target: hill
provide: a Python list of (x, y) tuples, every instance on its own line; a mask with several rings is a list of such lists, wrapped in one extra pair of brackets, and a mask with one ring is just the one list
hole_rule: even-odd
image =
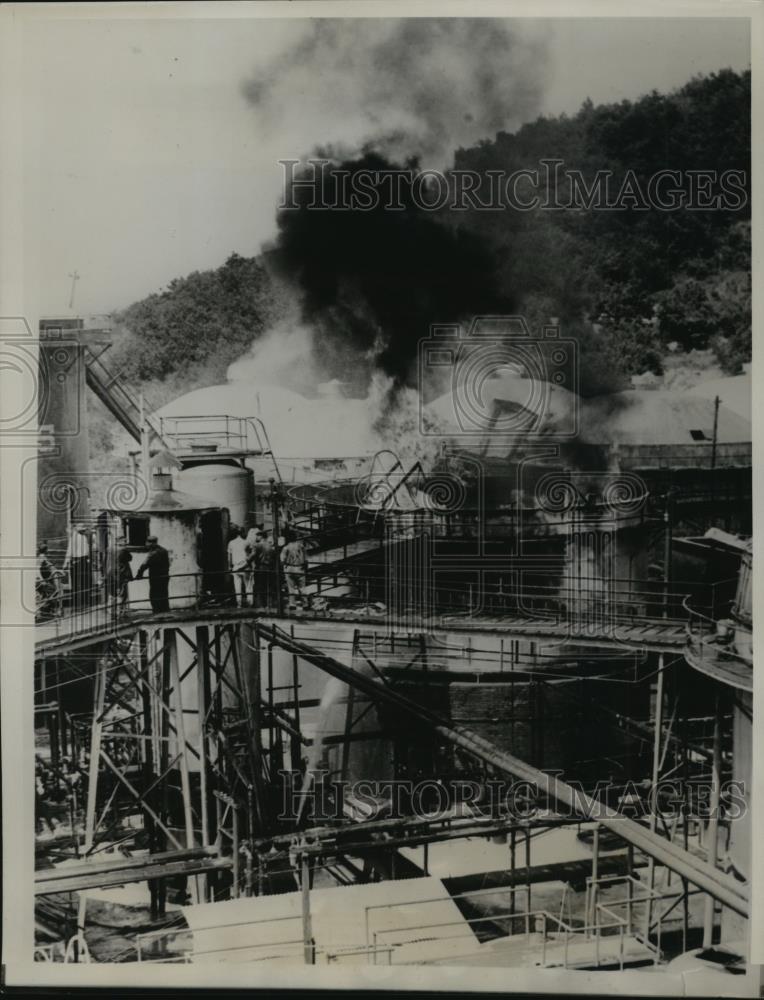
[[(277, 243), (255, 259), (232, 255), (219, 269), (187, 275), (115, 316), (117, 342), (112, 358), (129, 380), (143, 385), (153, 406), (191, 388), (223, 380), (227, 367), (268, 331), (292, 317), (316, 330), (316, 358), (324, 377), (347, 377), (348, 357), (361, 355), (402, 383), (412, 382), (416, 343), (433, 321), (453, 322), (474, 314), (500, 310), (524, 313), (533, 328), (557, 315), (566, 334), (579, 340), (588, 394), (620, 388), (634, 374), (662, 372), (666, 355), (707, 351), (726, 373), (736, 373), (751, 358), (751, 225), (747, 199), (741, 206), (710, 211), (606, 210), (426, 212), (409, 200), (402, 212), (281, 212)], [(454, 154), (454, 169), (482, 171), (536, 169), (543, 159), (557, 159), (591, 183), (602, 169), (622, 177), (629, 170), (641, 184), (660, 171), (740, 171), (750, 177), (750, 75), (727, 70), (693, 80), (672, 94), (651, 93), (638, 100), (596, 107), (588, 100), (576, 115), (543, 118)], [(335, 164), (336, 171), (386, 166), (381, 157), (369, 152), (353, 160)]]

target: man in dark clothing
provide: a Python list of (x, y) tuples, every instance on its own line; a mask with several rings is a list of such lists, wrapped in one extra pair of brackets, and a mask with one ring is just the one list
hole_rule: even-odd
[(255, 587), (255, 607), (268, 608), (276, 607), (277, 602), (277, 590), (278, 584), (276, 554), (270, 532), (264, 529), (259, 529), (253, 552)]
[(156, 613), (169, 611), (168, 583), (169, 579), (169, 554), (167, 550), (158, 544), (158, 538), (152, 535), (147, 538), (149, 550), (146, 558), (136, 573), (136, 579), (141, 579), (144, 573), (148, 570), (149, 584), (149, 594), (152, 610)]

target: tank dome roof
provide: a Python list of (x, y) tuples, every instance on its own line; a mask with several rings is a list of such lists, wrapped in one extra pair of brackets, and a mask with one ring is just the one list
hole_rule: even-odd
[(380, 446), (371, 427), (372, 415), (365, 400), (345, 398), (336, 394), (324, 395), (320, 398), (310, 399), (277, 386), (260, 386), (244, 380), (194, 390), (172, 401), (155, 412), (157, 417), (204, 416), (223, 415), (260, 418), (265, 426), (276, 457), (326, 458), (360, 456), (373, 453)]

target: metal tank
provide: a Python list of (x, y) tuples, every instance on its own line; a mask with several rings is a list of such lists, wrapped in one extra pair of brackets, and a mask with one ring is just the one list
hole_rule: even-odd
[(251, 469), (218, 461), (199, 464), (184, 468), (176, 473), (175, 478), (176, 487), (181, 491), (206, 500), (214, 501), (215, 505), (229, 509), (231, 523), (241, 526), (250, 525), (254, 520), (255, 504), (254, 475)]

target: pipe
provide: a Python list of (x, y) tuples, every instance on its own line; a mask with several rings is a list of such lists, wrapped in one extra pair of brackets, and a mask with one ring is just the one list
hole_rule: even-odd
[[(721, 774), (721, 732), (720, 719), (721, 709), (720, 700), (717, 695), (715, 707), (713, 742), (712, 784), (709, 821), (706, 833), (708, 863), (712, 865), (716, 864), (718, 850), (718, 838)], [(712, 943), (714, 924), (714, 898), (709, 896), (705, 901), (704, 922), (703, 948), (711, 947)]]
[[(661, 745), (663, 722), (664, 683), (665, 670), (663, 654), (659, 654), (658, 668), (655, 703), (655, 722), (651, 787), (656, 790), (660, 776)], [(646, 908), (646, 934), (648, 933), (652, 920), (652, 895), (655, 885), (655, 859), (651, 856), (649, 860), (648, 877), (648, 887), (650, 894)], [(657, 813), (658, 805), (656, 800), (653, 804), (650, 817), (649, 828), (651, 833), (655, 833), (657, 828)]]
[(668, 841), (555, 777), (531, 766), (467, 729), (454, 727), (429, 710), (387, 687), (357, 673), (335, 659), (288, 635), (275, 627), (267, 628), (254, 623), (255, 634), (311, 663), (333, 676), (357, 687), (374, 698), (385, 702), (427, 723), (439, 735), (501, 771), (526, 781), (544, 791), (552, 798), (585, 817), (595, 815), (600, 824), (650, 857), (676, 872), (742, 916), (748, 916), (748, 889), (731, 876), (721, 872)]

